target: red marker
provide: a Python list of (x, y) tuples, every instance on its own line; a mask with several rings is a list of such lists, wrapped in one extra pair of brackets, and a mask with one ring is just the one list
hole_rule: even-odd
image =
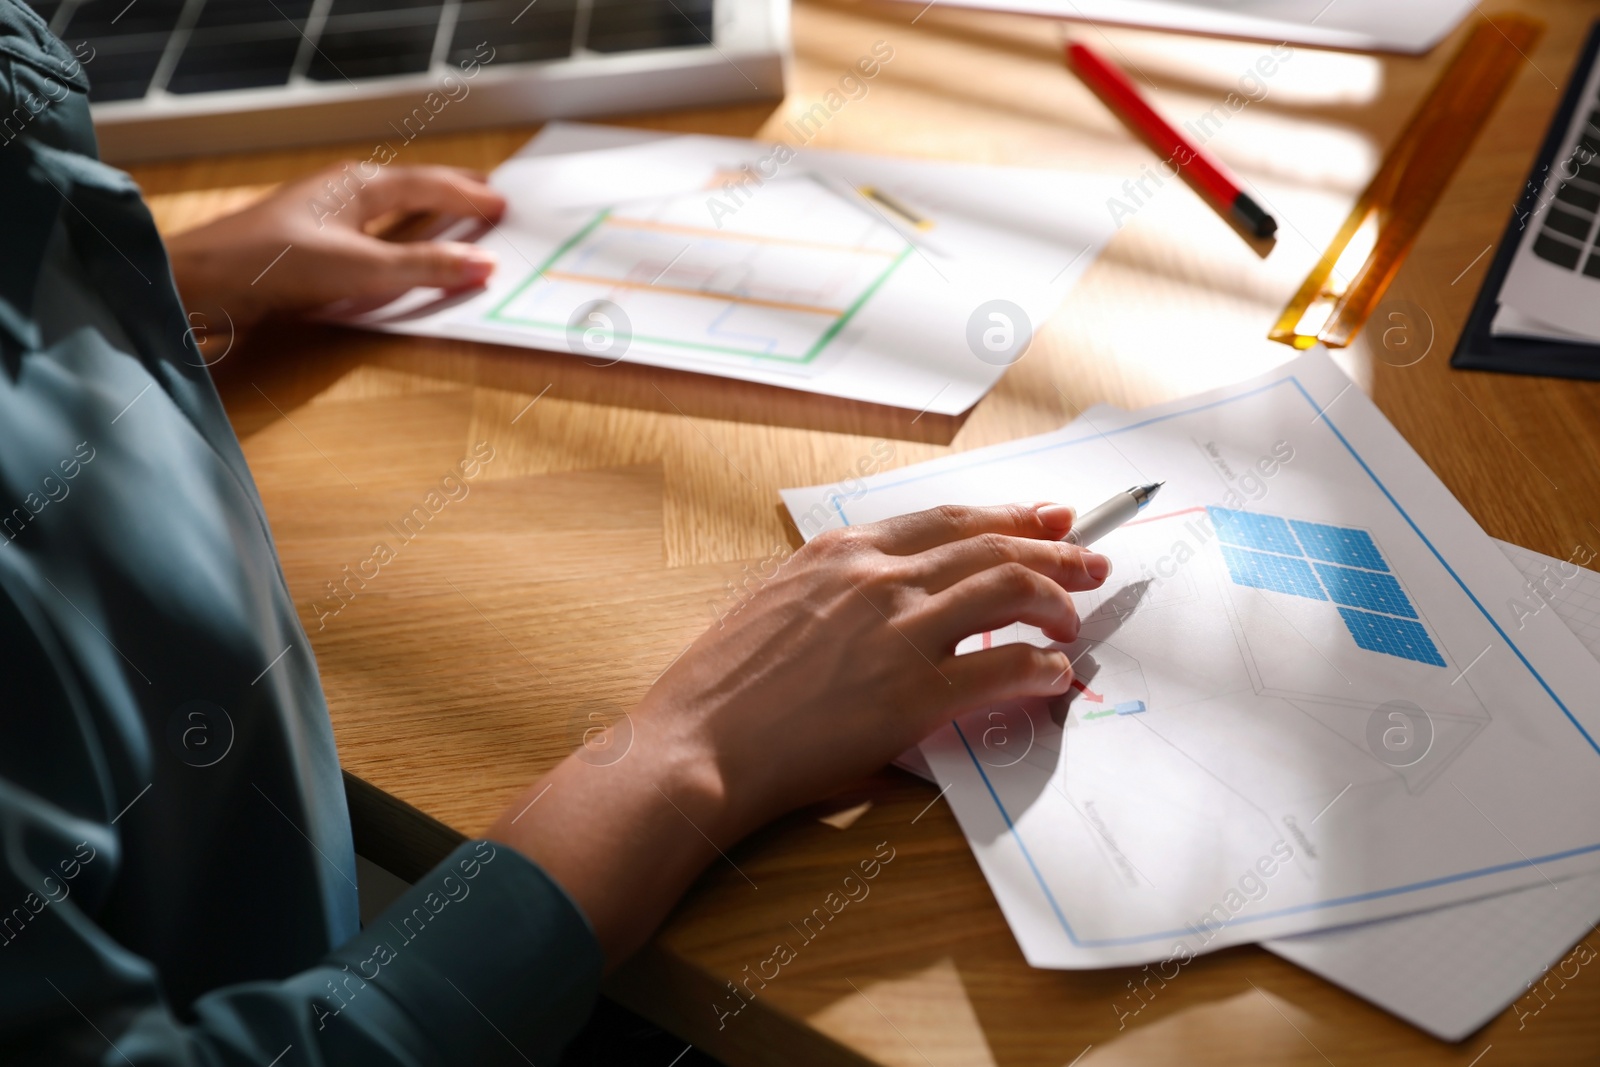
[(1066, 64), (1119, 118), (1207, 201), (1231, 218), (1247, 232), (1264, 239), (1274, 236), (1278, 222), (1245, 193), (1221, 165), (1169, 124), (1146, 102), (1126, 75), (1081, 43), (1069, 43), (1066, 48)]

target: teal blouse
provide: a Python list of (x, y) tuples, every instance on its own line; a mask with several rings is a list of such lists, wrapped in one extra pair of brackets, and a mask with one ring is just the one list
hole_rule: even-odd
[(484, 841), (465, 843), (365, 930), (359, 927), (353, 850), (335, 746), (311, 648), (291, 604), (261, 502), (177, 297), (162, 244), (132, 179), (97, 161), (83, 68), (19, 0), (0, 0), (0, 880), (0, 1062), (136, 1064), (549, 1064), (592, 1007), (603, 960), (586, 918), (552, 879), (513, 850)]

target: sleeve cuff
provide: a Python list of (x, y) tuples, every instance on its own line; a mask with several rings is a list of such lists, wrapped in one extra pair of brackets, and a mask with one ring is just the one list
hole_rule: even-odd
[[(465, 842), (355, 937), (331, 954), (330, 961), (347, 971), (346, 986), (375, 985), (395, 1000), (446, 1061), (486, 1064), (552, 1062), (587, 1017), (596, 998), (604, 960), (589, 920), (561, 887), (533, 862), (506, 846), (481, 840)], [(359, 1010), (359, 998), (350, 998), (349, 1007)]]

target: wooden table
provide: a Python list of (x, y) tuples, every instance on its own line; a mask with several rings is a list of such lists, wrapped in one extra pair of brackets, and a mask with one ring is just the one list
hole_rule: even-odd
[[(1263, 336), (1455, 44), (1422, 59), (1297, 51), (1210, 145), (1264, 191), (1286, 226), (1277, 250), (1263, 262), (1175, 181), (1143, 204), (1076, 288), (1032, 350), (967, 417), (921, 416), (711, 378), (470, 344), (399, 339), (311, 327), (263, 334), (216, 367), (322, 671), (345, 768), (459, 832), (480, 832), (517, 789), (570, 751), (587, 725), (626, 710), (724, 602), (726, 584), (796, 537), (778, 508), (777, 488), (839, 479), (880, 440), (892, 445), (895, 466), (1055, 428), (1092, 403), (1148, 404), (1257, 373), (1292, 355)], [(728, 864), (711, 868), (647, 950), (609, 986), (614, 996), (733, 1064), (1067, 1065), (1146, 1064), (1566, 1064), (1600, 1056), (1600, 975), (1584, 970), (1541, 1006), (1531, 997), (1462, 1044), (1448, 1046), (1253, 946), (1200, 958), (1120, 1029), (1115, 1007), (1134, 972), (1058, 973), (1027, 968), (949, 811), (929, 785), (888, 771), (853, 794), (778, 822), (738, 847)], [(1490, 533), (1561, 557), (1600, 541), (1600, 385), (1452, 372), (1446, 362), (1597, 3), (1518, 4), (1550, 26), (1446, 194), (1391, 293), (1415, 326), (1387, 348), (1373, 329), (1340, 360)], [(930, 158), (1083, 169), (1136, 178), (1150, 158), (1059, 64), (1059, 25), (908, 3), (796, 0), (793, 92), (781, 103), (625, 119), (640, 127), (775, 138), (880, 39), (895, 51), (867, 95), (833, 114), (811, 144)], [(324, 162), (370, 155), (363, 144), (137, 167), (163, 228), (183, 228)], [(1197, 117), (1223, 99), (1264, 46), (1110, 29), (1082, 30), (1149, 76), (1170, 114)], [(880, 841), (895, 851), (867, 900), (852, 905), (740, 1014), (717, 1026), (728, 980), (740, 979)], [(495, 452), (466, 499), (451, 503), (321, 630), (312, 605), (480, 441)], [(415, 141), (400, 158), (492, 167), (534, 132), (526, 128)], [(394, 863), (421, 862), (441, 844), (419, 817)]]

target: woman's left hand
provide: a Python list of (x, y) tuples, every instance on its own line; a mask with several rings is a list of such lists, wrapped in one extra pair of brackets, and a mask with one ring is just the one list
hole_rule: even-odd
[(427, 213), (481, 220), (486, 227), (500, 220), (506, 201), (477, 173), (445, 166), (387, 166), (367, 176), (374, 164), (346, 163), (284, 185), (250, 207), (172, 237), (167, 243), (175, 279), (187, 310), (217, 321), (225, 316), (236, 325), (246, 325), (269, 315), (307, 312), (343, 300), (378, 303), (418, 286), (457, 290), (482, 285), (495, 268), (494, 255), (474, 245), (454, 242), (384, 240), (367, 229), (380, 221)]

